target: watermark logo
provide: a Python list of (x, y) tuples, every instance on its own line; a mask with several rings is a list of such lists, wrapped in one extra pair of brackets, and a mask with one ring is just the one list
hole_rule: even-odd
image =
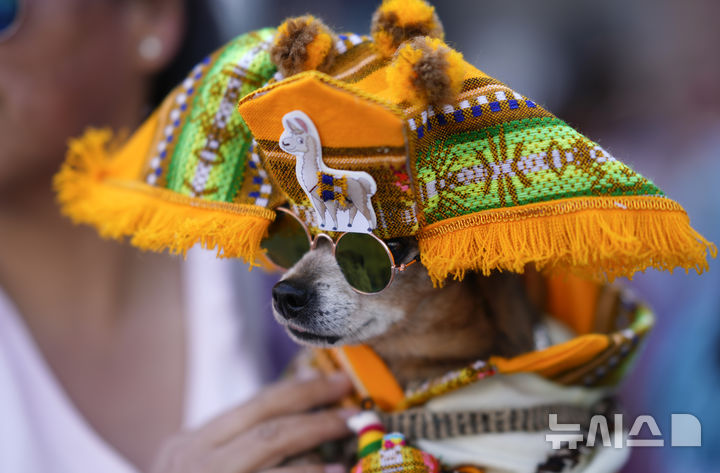
[[(665, 438), (653, 417), (649, 415), (641, 415), (635, 418), (628, 432), (627, 437), (623, 434), (624, 428), (624, 421), (623, 414), (614, 414), (613, 419), (614, 424), (612, 434), (608, 424), (608, 418), (603, 415), (596, 415), (592, 417), (585, 436), (579, 424), (564, 424), (558, 423), (557, 414), (549, 414), (549, 428), (552, 433), (548, 433), (545, 437), (547, 442), (551, 443), (553, 449), (569, 448), (576, 449), (581, 445), (592, 447), (599, 445), (616, 448), (631, 447), (665, 447)], [(701, 435), (701, 425), (698, 419), (692, 414), (671, 414), (670, 446), (677, 447), (698, 447), (702, 446)], [(651, 438), (640, 438), (644, 429), (649, 432)]]

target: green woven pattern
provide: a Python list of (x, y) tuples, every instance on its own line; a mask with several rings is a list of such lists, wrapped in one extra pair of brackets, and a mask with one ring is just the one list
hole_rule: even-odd
[(661, 191), (649, 181), (615, 159), (600, 147), (557, 118), (544, 117), (520, 119), (487, 127), (452, 134), (444, 133), (426, 137), (429, 144), (423, 143), (419, 146), (415, 166), (418, 185), (427, 224), (441, 220), (491, 209), (550, 201), (564, 198), (586, 196), (615, 196), (662, 195)]
[(213, 56), (202, 81), (198, 83), (189, 108), (190, 112), (181, 127), (167, 170), (167, 188), (182, 194), (201, 197), (210, 201), (233, 202), (243, 180), (248, 152), (252, 140), (249, 130), (235, 109), (238, 99), (263, 85), (273, 76), (276, 70), (268, 54), (275, 29), (264, 29), (236, 38)]

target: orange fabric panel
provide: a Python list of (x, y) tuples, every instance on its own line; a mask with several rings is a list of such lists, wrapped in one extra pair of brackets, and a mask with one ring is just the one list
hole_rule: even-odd
[(328, 76), (314, 71), (298, 74), (295, 78), (284, 81), (278, 86), (274, 84), (251, 95), (252, 101), (247, 97), (240, 101), (239, 111), (257, 139), (278, 141), (284, 129), (281, 118), (287, 113), (294, 110), (301, 110), (309, 116), (318, 130), (323, 147), (352, 148), (394, 146), (400, 147), (405, 146), (404, 123), (401, 115), (392, 105), (373, 100), (363, 92), (334, 80)]
[(369, 347), (362, 345), (340, 347), (332, 349), (334, 354), (346, 373), (350, 375), (359, 393), (363, 396), (367, 396), (373, 399), (377, 406), (386, 411), (393, 411), (405, 397), (402, 389), (381, 358)]
[(387, 92), (388, 90), (386, 76), (386, 70), (384, 67), (373, 72), (354, 84), (358, 88), (369, 94), (374, 94), (390, 102), (390, 97)]
[(508, 374), (520, 372), (532, 372), (549, 377), (583, 364), (595, 357), (609, 346), (608, 336), (596, 334), (590, 334), (576, 338), (564, 343), (552, 346), (543, 350), (529, 353), (508, 359), (501, 357), (491, 357), (489, 362), (497, 367), (499, 372)]
[(156, 133), (157, 133), (158, 111), (152, 114), (120, 149), (111, 158), (110, 166), (112, 170), (111, 175), (107, 176), (116, 179), (121, 179), (136, 180), (142, 175), (144, 170), (147, 165), (147, 158), (152, 143)]
[(598, 283), (567, 273), (560, 273), (547, 277), (547, 312), (570, 327), (579, 335), (588, 334), (593, 326), (598, 295), (600, 287)]

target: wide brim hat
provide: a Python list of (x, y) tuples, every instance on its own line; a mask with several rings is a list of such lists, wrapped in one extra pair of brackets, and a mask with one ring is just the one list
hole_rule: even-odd
[[(104, 130), (91, 130), (71, 144), (67, 159), (55, 181), (63, 212), (77, 222), (93, 224), (104, 237), (126, 238), (142, 249), (182, 253), (197, 243), (217, 250), (219, 255), (255, 262), (262, 258), (261, 242), (280, 205), (288, 206), (315, 232), (370, 231), (381, 238), (416, 237), (422, 261), (435, 283), (475, 270), (486, 274), (494, 270), (520, 272), (529, 264), (546, 271), (561, 270), (595, 278), (629, 276), (648, 267), (706, 270), (706, 253), (717, 254), (714, 246), (692, 229), (685, 211), (652, 183), (532, 100), (472, 66), (442, 41), (442, 27), (431, 5), (418, 0), (385, 0), (374, 15), (370, 36), (336, 34), (311, 15), (289, 20), (277, 29), (264, 29), (238, 37), (202, 61), (130, 138), (123, 138)], [(299, 158), (280, 143), (283, 136), (295, 138), (304, 133), (314, 137), (318, 149)], [(299, 171), (301, 163), (317, 164)]]
[[(374, 17), (371, 37), (355, 37), (349, 46), (346, 35), (337, 35), (338, 48), (321, 48), (321, 34), (332, 35), (325, 26), (310, 16), (289, 20), (279, 30), (273, 54), (277, 65), (290, 58), (291, 67), (280, 68), (283, 77), (241, 99), (238, 109), (258, 143), (260, 157), (274, 185), (287, 197), (289, 205), (313, 232), (370, 231), (382, 239), (412, 236), (418, 238), (421, 260), (436, 284), (471, 270), (488, 274), (493, 270), (523, 272), (528, 263), (545, 272), (560, 270), (594, 278), (629, 276), (648, 267), (671, 271), (674, 267), (707, 269), (706, 253), (716, 254), (716, 248), (691, 228), (686, 212), (650, 181), (534, 101), (474, 67), (442, 41), (442, 29), (432, 7), (418, 0), (385, 0)], [(347, 186), (361, 187), (370, 177), (375, 186), (364, 186), (375, 218), (369, 228)], [(319, 142), (313, 152), (287, 150), (293, 139), (306, 137)], [(307, 50), (324, 50), (328, 57), (310, 60), (298, 53), (298, 41)]]

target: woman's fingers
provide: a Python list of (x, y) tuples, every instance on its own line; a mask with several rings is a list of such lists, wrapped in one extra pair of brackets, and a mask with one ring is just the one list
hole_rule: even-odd
[(332, 409), (314, 413), (300, 414), (277, 418), (255, 425), (218, 449), (213, 462), (219, 464), (218, 471), (237, 472), (251, 472), (276, 466), (287, 458), (316, 447), (322, 443), (344, 437), (351, 433), (346, 424), (346, 420), (354, 411), (343, 409)]
[(180, 434), (167, 441), (161, 449), (151, 470), (152, 473), (252, 473), (263, 470), (267, 472), (308, 473), (345, 473), (341, 465), (296, 465), (278, 468), (283, 460), (316, 447), (324, 442), (340, 438), (349, 434), (346, 424), (346, 418), (356, 412), (352, 410), (342, 409), (333, 409), (312, 413), (275, 418), (256, 425), (238, 435), (229, 442), (220, 447), (198, 448), (194, 433)]
[[(264, 469), (276, 468), (284, 459), (312, 449), (327, 441), (341, 438), (350, 434), (345, 420), (357, 410), (327, 409), (309, 413), (308, 410), (336, 402), (351, 391), (351, 383), (345, 374), (338, 374), (307, 380), (292, 380), (274, 384), (257, 395), (247, 403), (217, 417), (198, 430), (178, 435), (166, 442), (156, 458), (154, 473), (252, 473)], [(340, 473), (336, 467), (312, 466), (287, 466), (278, 473)]]
[(344, 373), (337, 373), (329, 376), (322, 376), (305, 380), (290, 380), (277, 383), (263, 390), (251, 400), (236, 408), (217, 417), (198, 430), (196, 438), (199, 446), (219, 446), (229, 441), (237, 435), (266, 420), (282, 416), (292, 415), (335, 402), (351, 392), (352, 387), (349, 379)]

